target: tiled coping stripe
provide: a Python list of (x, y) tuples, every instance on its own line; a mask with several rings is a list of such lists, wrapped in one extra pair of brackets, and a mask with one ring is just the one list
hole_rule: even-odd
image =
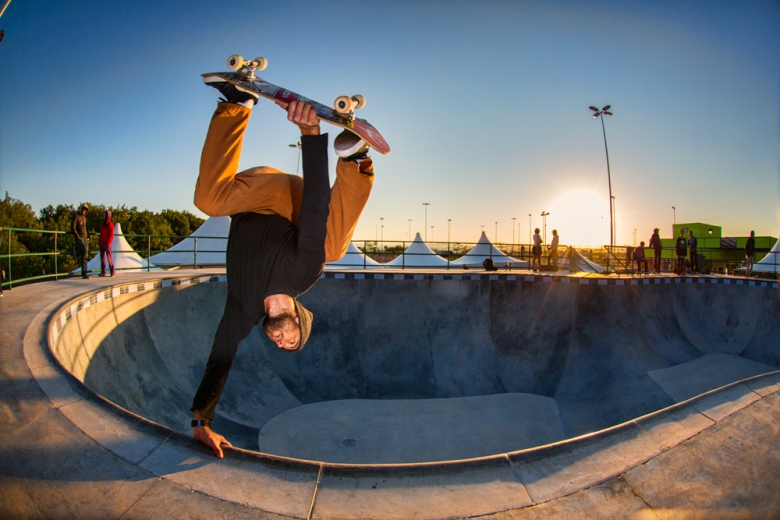
[[(551, 283), (563, 283), (585, 285), (646, 285), (669, 284), (714, 284), (779, 288), (780, 283), (775, 281), (714, 277), (658, 277), (636, 278), (575, 277), (513, 274), (503, 273), (455, 274), (423, 273), (365, 273), (328, 271), (322, 274), (321, 279), (348, 280), (392, 280), (437, 281), (457, 280), (466, 281), (517, 281)], [(81, 310), (93, 305), (117, 296), (152, 290), (156, 290), (168, 287), (227, 281), (227, 274), (190, 277), (172, 278), (116, 285), (86, 295), (73, 301), (53, 318), (53, 323), (50, 329), (50, 342), (56, 342), (65, 324)]]

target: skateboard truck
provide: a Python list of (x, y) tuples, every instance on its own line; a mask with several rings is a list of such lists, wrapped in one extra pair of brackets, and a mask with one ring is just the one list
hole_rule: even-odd
[(268, 63), (267, 59), (263, 57), (258, 57), (253, 60), (246, 60), (240, 55), (231, 55), (227, 61), (227, 65), (230, 70), (238, 71), (249, 79), (255, 79), (255, 70), (262, 71), (267, 67)]

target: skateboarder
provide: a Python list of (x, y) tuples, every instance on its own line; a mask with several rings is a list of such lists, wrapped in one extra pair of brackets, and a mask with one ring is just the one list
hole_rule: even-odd
[(662, 253), (662, 242), (660, 238), (659, 232), (659, 228), (655, 228), (653, 233), (650, 239), (650, 245), (653, 249), (654, 253), (653, 270), (654, 274), (660, 274), (661, 259)]
[(312, 314), (295, 299), (310, 288), (320, 277), (326, 261), (336, 261), (345, 254), (360, 215), (368, 199), (373, 182), (372, 161), (366, 157), (367, 145), (348, 131), (339, 136), (334, 144), (340, 158), (336, 167), (337, 178), (331, 190), (328, 175), (327, 134), (321, 135), (315, 109), (306, 103), (293, 102), (286, 108), (288, 120), (299, 126), (304, 179), (267, 167), (254, 168), (237, 173), (243, 138), (257, 95), (243, 91), (226, 82), (207, 77), (204, 81), (219, 90), (226, 99), (219, 104), (211, 122), (204, 146), (194, 203), (209, 216), (232, 215), (227, 253), (228, 295), (222, 319), (218, 327), (205, 372), (192, 404), (194, 437), (211, 448), (219, 458), (223, 458), (222, 445), (231, 445), (223, 436), (212, 431), (210, 425), (239, 344), (264, 315), (263, 328), (269, 338), (281, 349), (295, 352), (303, 347), (310, 334)]

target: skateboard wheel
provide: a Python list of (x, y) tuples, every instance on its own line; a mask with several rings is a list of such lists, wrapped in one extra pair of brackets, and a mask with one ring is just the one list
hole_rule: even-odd
[(227, 61), (227, 65), (230, 70), (237, 70), (241, 68), (244, 64), (244, 60), (242, 56), (236, 54), (229, 57)]
[(342, 113), (346, 113), (350, 111), (354, 107), (355, 103), (351, 97), (345, 96), (339, 96), (334, 103), (334, 107), (337, 112)]
[(268, 62), (266, 58), (262, 57), (258, 57), (254, 59), (255, 68), (256, 70), (261, 71), (267, 68)]
[(363, 95), (355, 95), (351, 98), (354, 103), (354, 109), (361, 109), (366, 106), (366, 101)]

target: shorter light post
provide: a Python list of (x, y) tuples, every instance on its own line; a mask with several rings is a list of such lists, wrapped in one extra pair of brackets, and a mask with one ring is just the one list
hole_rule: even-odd
[(298, 150), (298, 155), (296, 171), (296, 175), (300, 175), (299, 174), (301, 155), (301, 150), (302, 146), (301, 142), (297, 142), (296, 144), (289, 144), (288, 146), (292, 148), (297, 148)]

